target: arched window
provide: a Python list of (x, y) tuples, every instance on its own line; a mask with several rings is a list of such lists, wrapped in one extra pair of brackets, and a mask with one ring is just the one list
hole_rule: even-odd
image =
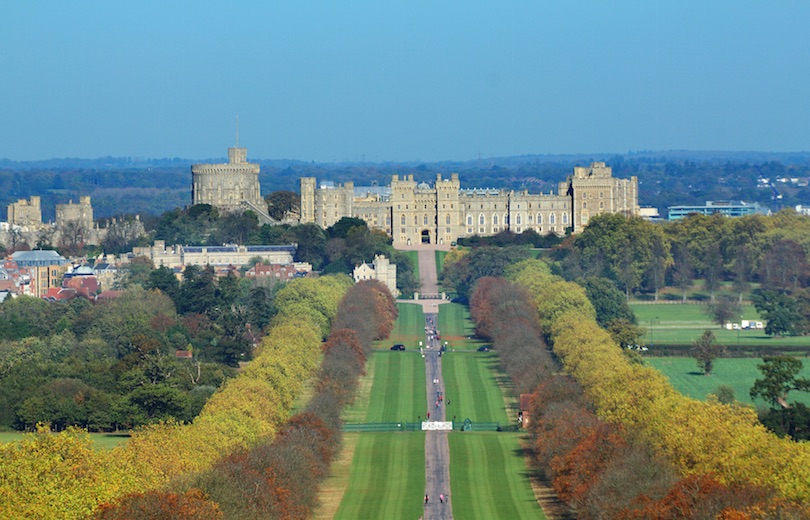
[(450, 225), (451, 223), (451, 218), (449, 214), (447, 214), (446, 217), (446, 225)]
[(495, 214), (493, 216), (493, 222), (492, 220), (493, 226), (497, 226), (498, 224), (498, 216), (499, 215)]
[(543, 223), (543, 218), (541, 213), (538, 213), (537, 216), (536, 224), (540, 225), (541, 224)]
[(567, 223), (568, 225), (568, 215), (567, 213), (563, 213), (562, 216), (562, 224), (566, 225)]
[(600, 202), (599, 205), (600, 210), (603, 209), (604, 209), (604, 202)]
[(583, 202), (582, 205), (582, 209), (587, 209), (587, 202)]
[(467, 224), (468, 226), (472, 226), (473, 224), (473, 219), (472, 215), (468, 215), (467, 218)]
[(555, 224), (555, 214), (553, 213), (552, 212), (549, 216), (549, 224)]
[(480, 214), (479, 217), (479, 225), (482, 226), (485, 224), (485, 218), (484, 214)]
[(520, 226), (522, 223), (521, 214), (517, 214), (516, 217), (516, 225)]

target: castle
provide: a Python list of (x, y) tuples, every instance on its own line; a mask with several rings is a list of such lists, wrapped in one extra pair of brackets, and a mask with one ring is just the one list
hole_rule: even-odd
[(637, 177), (618, 179), (612, 177), (612, 169), (603, 162), (594, 162), (588, 167), (575, 167), (572, 175), (559, 185), (557, 194), (534, 194), (496, 189), (461, 189), (457, 173), (445, 180), (439, 173), (432, 185), (425, 182), (417, 183), (412, 175), (393, 177), (390, 187), (357, 187), (351, 182), (336, 186), (330, 183), (318, 184), (313, 177), (301, 178), (301, 223), (314, 223), (323, 228), (331, 226), (344, 217), (362, 218), (371, 228), (384, 231), (391, 236), (395, 247), (422, 244), (452, 245), (460, 238), (475, 235), (491, 235), (508, 230), (518, 234), (530, 229), (542, 234), (564, 235), (569, 227), (573, 234), (582, 231), (591, 217), (603, 213), (639, 214)]
[(196, 164), (191, 166), (192, 176), (192, 204), (208, 204), (226, 212), (232, 212), (241, 209), (249, 209), (266, 214), (266, 204), (262, 198), (258, 176), (260, 169), (260, 165), (247, 162), (247, 148), (241, 148), (237, 145), (228, 149), (228, 163), (220, 164)]

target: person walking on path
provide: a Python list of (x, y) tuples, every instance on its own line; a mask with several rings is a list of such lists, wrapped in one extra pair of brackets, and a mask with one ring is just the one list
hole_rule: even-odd
[(425, 494), (425, 500), (424, 498), (425, 504), (426, 505), (427, 505), (429, 500), (429, 498), (428, 494)]
[(440, 503), (444, 503), (444, 494), (440, 494), (439, 497), (440, 495)]

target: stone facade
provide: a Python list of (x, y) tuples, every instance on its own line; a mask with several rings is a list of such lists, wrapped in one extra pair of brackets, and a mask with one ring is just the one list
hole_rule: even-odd
[(617, 179), (612, 177), (612, 170), (601, 161), (586, 167), (576, 167), (572, 175), (559, 184), (558, 194), (532, 194), (525, 190), (520, 192), (495, 189), (461, 189), (457, 173), (444, 180), (439, 173), (432, 185), (425, 182), (417, 183), (412, 175), (400, 177), (395, 174), (388, 189), (372, 187), (359, 188), (350, 183), (336, 186), (330, 183), (317, 184), (314, 178), (301, 178), (301, 223), (314, 223), (325, 228), (348, 216), (363, 219), (373, 229), (383, 230), (392, 237), (395, 247), (422, 243), (451, 245), (460, 238), (475, 235), (493, 235), (506, 229), (518, 234), (531, 229), (542, 235), (550, 234), (563, 235), (569, 227), (573, 233), (581, 232), (591, 217), (601, 213), (639, 214), (637, 178)]
[(385, 284), (388, 289), (394, 297), (399, 297), (399, 292), (396, 287), (396, 278), (397, 268), (396, 264), (391, 264), (388, 258), (383, 255), (376, 255), (371, 265), (364, 262), (353, 269), (353, 277), (356, 283), (362, 280), (377, 280)]
[(93, 213), (90, 196), (81, 196), (78, 205), (71, 200), (66, 204), (56, 204), (56, 224), (59, 229), (65, 228), (68, 224), (72, 223), (78, 225), (81, 229), (89, 231), (94, 228)]
[(31, 196), (29, 200), (20, 199), (15, 203), (9, 204), (7, 208), (7, 221), (12, 226), (18, 226), (24, 229), (37, 229), (42, 226), (41, 200), (39, 196)]
[(266, 205), (261, 195), (260, 183), (258, 178), (260, 165), (247, 162), (247, 149), (236, 146), (228, 149), (228, 163), (220, 164), (198, 164), (192, 165), (192, 204), (208, 204), (227, 212), (233, 212), (246, 207), (266, 213)]
[(207, 265), (216, 266), (230, 265), (239, 266), (248, 264), (252, 258), (259, 257), (264, 261), (273, 264), (291, 264), (298, 246), (294, 244), (288, 245), (228, 246), (188, 246), (176, 245), (167, 247), (164, 241), (158, 240), (150, 247), (138, 247), (133, 249), (133, 256), (144, 256), (150, 259), (155, 267), (165, 266), (169, 268), (182, 267), (189, 265), (203, 266)]

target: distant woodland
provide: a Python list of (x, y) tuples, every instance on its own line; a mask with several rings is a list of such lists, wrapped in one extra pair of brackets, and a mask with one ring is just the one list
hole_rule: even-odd
[[(253, 160), (261, 165), (260, 181), (265, 194), (280, 190), (298, 191), (298, 180), (305, 175), (336, 182), (352, 181), (357, 185), (387, 185), (394, 174), (412, 174), (419, 180), (432, 181), (437, 173), (447, 176), (451, 173), (459, 173), (462, 188), (489, 187), (542, 192), (556, 191), (558, 183), (571, 173), (572, 167), (586, 165), (593, 161), (604, 161), (613, 168), (613, 176), (625, 178), (635, 175), (639, 178), (639, 201), (642, 206), (657, 207), (663, 216), (668, 205), (701, 204), (708, 200), (741, 200), (758, 203), (775, 211), (800, 204), (810, 206), (810, 193), (806, 183), (810, 176), (810, 152), (793, 153), (717, 152), (633, 152), (622, 155), (541, 155), (485, 159), (463, 162), (408, 163), (314, 163), (284, 160)], [(159, 215), (172, 209), (190, 205), (191, 164), (199, 162), (226, 162), (225, 158), (190, 160), (177, 158), (153, 160), (108, 157), (97, 159), (59, 159), (31, 162), (0, 161), (0, 218), (5, 218), (7, 204), (36, 194), (42, 198), (43, 220), (54, 220), (55, 204), (77, 199), (82, 195), (91, 195), (96, 219), (126, 214)], [(770, 185), (758, 184), (758, 179), (770, 179)]]

